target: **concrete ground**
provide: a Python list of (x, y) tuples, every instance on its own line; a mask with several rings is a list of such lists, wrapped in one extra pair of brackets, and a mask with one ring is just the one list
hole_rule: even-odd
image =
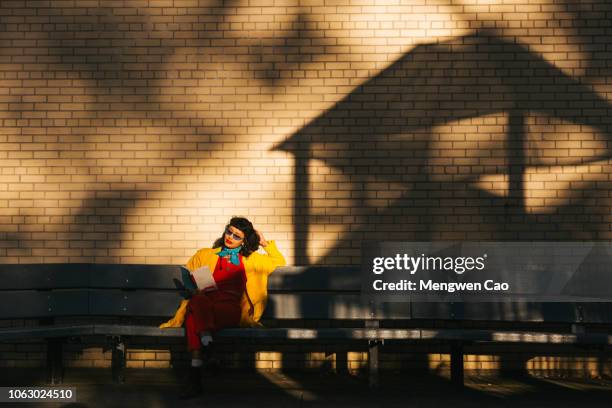
[[(125, 384), (113, 384), (110, 380), (110, 371), (102, 369), (89, 370), (77, 369), (67, 369), (63, 386), (76, 387), (77, 403), (5, 403), (0, 406), (25, 407), (29, 406), (73, 408), (98, 407), (145, 407), (150, 408), (173, 407), (299, 407), (430, 407), (447, 406), (455, 408), (460, 407), (608, 407), (612, 406), (612, 380), (556, 380), (530, 377), (516, 378), (499, 378), (469, 377), (466, 381), (466, 388), (462, 391), (455, 390), (447, 380), (432, 376), (386, 375), (381, 377), (381, 387), (376, 393), (369, 390), (365, 379), (345, 375), (304, 373), (255, 373), (223, 371), (215, 375), (209, 374), (204, 378), (205, 393), (202, 397), (186, 402), (177, 399), (181, 381), (172, 370), (128, 370)], [(44, 386), (44, 380), (39, 370), (20, 370), (2, 369), (0, 376), (0, 386)]]

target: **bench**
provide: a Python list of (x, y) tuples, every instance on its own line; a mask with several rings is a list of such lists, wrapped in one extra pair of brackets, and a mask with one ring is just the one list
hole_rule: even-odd
[[(608, 352), (612, 337), (608, 331), (593, 333), (588, 330), (591, 324), (608, 325), (612, 317), (610, 304), (524, 304), (519, 307), (498, 304), (426, 303), (363, 303), (360, 294), (360, 273), (357, 267), (283, 267), (276, 270), (269, 278), (269, 301), (263, 320), (273, 328), (227, 328), (216, 335), (218, 339), (242, 339), (246, 341), (316, 341), (324, 339), (361, 342), (368, 347), (368, 372), (370, 385), (375, 388), (378, 384), (380, 347), (386, 342), (443, 342), (448, 345), (451, 356), (451, 381), (458, 386), (463, 386), (463, 350), (465, 345), (474, 343), (569, 344), (594, 345)], [(179, 266), (173, 265), (61, 264), (0, 264), (0, 319), (28, 319), (38, 325), (0, 328), (0, 341), (7, 342), (29, 339), (45, 339), (47, 347), (47, 375), (50, 385), (62, 382), (62, 347), (67, 338), (103, 335), (109, 339), (112, 350), (112, 377), (114, 381), (123, 382), (127, 348), (131, 337), (184, 337), (183, 328), (161, 329), (151, 324), (109, 323), (103, 320), (108, 317), (132, 319), (153, 318), (161, 322), (173, 315), (182, 297)], [(328, 320), (331, 327), (294, 327), (296, 322)], [(87, 318), (86, 323), (65, 324), (59, 320), (73, 318)], [(488, 322), (487, 328), (479, 328), (473, 322)], [(547, 323), (554, 323), (554, 331), (546, 331)], [(491, 322), (497, 322), (499, 327), (491, 330)], [(333, 322), (342, 322), (342, 327), (333, 327)], [(518, 330), (526, 324), (531, 330)], [(543, 329), (534, 331), (539, 325)]]

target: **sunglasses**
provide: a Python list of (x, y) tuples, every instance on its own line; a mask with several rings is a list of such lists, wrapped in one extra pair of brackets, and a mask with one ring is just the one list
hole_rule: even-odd
[(229, 230), (229, 228), (227, 229), (225, 229), (225, 235), (227, 235), (231, 237), (235, 240), (239, 241), (244, 239), (245, 238), (241, 237), (238, 235)]

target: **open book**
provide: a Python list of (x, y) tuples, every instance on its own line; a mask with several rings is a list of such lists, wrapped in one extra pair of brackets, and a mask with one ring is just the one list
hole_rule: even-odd
[(209, 267), (205, 265), (191, 272), (186, 268), (181, 266), (181, 276), (183, 284), (187, 290), (194, 293), (199, 290), (201, 290), (205, 292), (217, 290), (217, 286), (212, 273)]

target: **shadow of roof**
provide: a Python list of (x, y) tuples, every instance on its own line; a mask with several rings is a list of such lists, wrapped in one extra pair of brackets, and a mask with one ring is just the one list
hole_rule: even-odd
[[(470, 35), (440, 43), (418, 45), (374, 78), (369, 79), (332, 107), (273, 149), (295, 153), (306, 150), (314, 143), (359, 143), (385, 140), (389, 135), (425, 131), (435, 126), (463, 119), (478, 117), (501, 112), (539, 112), (574, 124), (590, 126), (605, 134), (610, 141), (609, 127), (612, 123), (612, 105), (589, 87), (581, 83), (526, 47), (499, 37), (489, 31), (480, 31)], [(592, 157), (593, 161), (611, 156), (609, 147), (606, 152)], [(343, 165), (332, 158), (324, 157), (325, 161), (332, 165)]]

